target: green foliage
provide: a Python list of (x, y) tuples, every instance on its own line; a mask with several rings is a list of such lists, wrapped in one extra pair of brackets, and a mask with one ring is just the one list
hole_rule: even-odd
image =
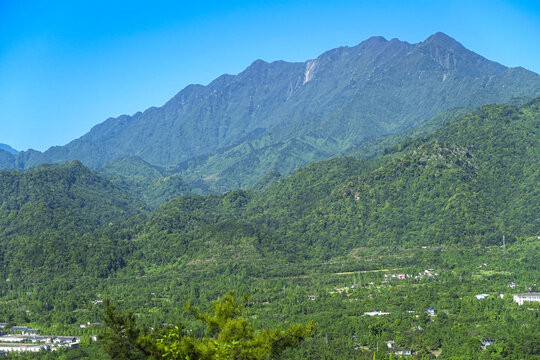
[[(236, 300), (232, 291), (219, 300), (214, 302), (210, 313), (202, 313), (192, 305), (187, 307), (195, 318), (207, 326), (207, 335), (203, 337), (188, 336), (186, 329), (182, 326), (170, 327), (152, 335), (145, 335), (143, 329), (137, 327), (132, 313), (119, 313), (107, 302), (105, 308), (104, 320), (107, 330), (100, 338), (106, 352), (114, 359), (142, 359), (147, 358), (158, 359), (246, 359), (277, 359), (285, 349), (298, 346), (302, 340), (311, 335), (313, 331), (313, 324), (301, 325), (293, 325), (285, 330), (277, 328), (271, 329), (255, 330), (252, 324), (242, 316), (244, 305)], [(245, 303), (248, 297), (244, 297), (242, 302)]]
[(252, 190), (259, 191), (264, 189), (279, 180), (282, 176), (277, 170), (273, 170), (261, 177), (256, 183), (252, 185), (250, 189)]
[(17, 282), (19, 279), (32, 282), (52, 278), (57, 273), (67, 271), (72, 277), (81, 276), (86, 272), (102, 276), (118, 268), (122, 260), (120, 254), (125, 251), (118, 243), (120, 239), (104, 236), (100, 231), (111, 232), (115, 225), (145, 211), (145, 205), (90, 171), (79, 162), (69, 162), (59, 165), (42, 167), (22, 172), (12, 171), (0, 171), (0, 269), (2, 278)]
[[(385, 341), (393, 340), (400, 348), (416, 350), (425, 358), (537, 359), (539, 318), (536, 304), (520, 307), (511, 301), (511, 292), (538, 291), (540, 255), (538, 206), (540, 98), (520, 106), (489, 105), (450, 121), (430, 135), (406, 140), (373, 159), (336, 158), (306, 166), (255, 191), (237, 190), (222, 194), (179, 196), (147, 214), (124, 192), (77, 163), (18, 172), (5, 172), (0, 213), (2, 247), (0, 257), (1, 321), (42, 327), (56, 333), (96, 334), (105, 331), (100, 327), (81, 329), (77, 324), (100, 321), (104, 307), (94, 300), (112, 297), (134, 315), (119, 314), (117, 319), (132, 335), (124, 337), (125, 349), (139, 349), (143, 356), (154, 356), (159, 346), (170, 346), (168, 351), (200, 351), (224, 357), (243, 351), (241, 344), (255, 341), (261, 333), (267, 341), (277, 338), (267, 329), (314, 321), (318, 328), (298, 346), (283, 350), (283, 358), (388, 358)], [(195, 311), (198, 321), (181, 308), (186, 301), (203, 308), (231, 287), (254, 296), (247, 302), (232, 301), (206, 314)], [(389, 277), (390, 273), (425, 274), (425, 269), (435, 269), (439, 276), (398, 279)], [(208, 326), (227, 318), (232, 320), (212, 327), (229, 331), (208, 332)], [(242, 316), (218, 316), (243, 306)], [(373, 317), (362, 314), (376, 309), (390, 314)], [(494, 343), (483, 350), (478, 340), (493, 339)], [(490, 292), (491, 297), (480, 302), (473, 295)], [(137, 176), (137, 168), (128, 163), (128, 176)], [(184, 325), (174, 329), (161, 325), (180, 321)], [(429, 307), (440, 309), (436, 317), (424, 312)], [(82, 346), (78, 354), (85, 354), (94, 344)], [(229, 340), (220, 344), (220, 335)], [(507, 288), (514, 281), (517, 289)]]
[(150, 165), (138, 157), (130, 157), (112, 160), (99, 169), (97, 171), (117, 186), (134, 195), (140, 198), (153, 208), (155, 208), (175, 197), (194, 192), (186, 182), (178, 175), (169, 173), (165, 170), (156, 166)]
[(144, 329), (137, 326), (135, 322), (135, 318), (134, 314), (130, 312), (126, 313), (118, 313), (115, 307), (111, 305), (108, 299), (105, 302), (105, 308), (103, 316), (103, 320), (106, 327), (106, 331), (100, 335), (99, 339), (104, 349), (113, 359), (128, 360), (144, 359), (148, 356), (146, 348), (143, 344), (144, 335)]

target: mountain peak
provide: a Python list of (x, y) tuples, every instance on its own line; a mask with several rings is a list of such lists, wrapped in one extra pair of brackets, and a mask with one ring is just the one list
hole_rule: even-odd
[(261, 71), (266, 68), (270, 64), (262, 59), (258, 59), (254, 61), (239, 74), (250, 74), (253, 72), (257, 72)]
[(261, 67), (269, 64), (265, 61), (261, 59), (258, 59), (254, 61), (249, 65), (249, 68), (256, 67)]
[(385, 37), (381, 36), (373, 36), (358, 44), (356, 47), (364, 48), (368, 47), (373, 47), (377, 48), (383, 45), (384, 44), (388, 43), (388, 41)]
[(456, 44), (462, 46), (460, 43), (453, 38), (441, 32), (437, 32), (427, 38), (423, 43), (424, 44), (436, 44), (441, 46), (448, 47)]
[(384, 37), (382, 36), (373, 36), (364, 41), (366, 43), (381, 43), (389, 41)]
[(505, 66), (489, 60), (467, 49), (457, 41), (451, 37), (441, 32), (437, 32), (429, 37), (425, 41), (415, 45), (417, 49), (423, 53), (429, 53), (432, 59), (436, 61), (441, 66), (444, 71), (457, 71), (462, 76), (476, 77), (481, 76), (490, 76), (500, 74), (506, 70)]

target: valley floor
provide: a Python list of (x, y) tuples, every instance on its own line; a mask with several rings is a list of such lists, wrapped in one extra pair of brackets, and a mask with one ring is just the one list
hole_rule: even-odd
[[(520, 307), (513, 299), (513, 294), (538, 291), (540, 272), (538, 259), (540, 240), (532, 238), (503, 249), (497, 246), (470, 249), (458, 247), (438, 246), (411, 248), (358, 248), (348, 256), (323, 262), (310, 262), (273, 264), (262, 261), (258, 264), (236, 263), (216, 265), (213, 269), (206, 263), (193, 263), (183, 268), (169, 267), (146, 269), (143, 274), (125, 274), (103, 281), (98, 292), (85, 286), (76, 286), (65, 292), (64, 304), (73, 304), (72, 318), (58, 325), (59, 311), (47, 320), (47, 315), (34, 313), (39, 304), (34, 294), (19, 297), (9, 292), (3, 296), (4, 305), (13, 304), (52, 329), (61, 328), (80, 335), (103, 331), (100, 327), (80, 328), (83, 319), (100, 319), (102, 308), (96, 298), (109, 297), (123, 309), (133, 309), (140, 323), (153, 324), (182, 322), (195, 334), (203, 335), (204, 329), (188, 316), (182, 306), (189, 301), (204, 307), (230, 289), (250, 294), (246, 314), (256, 328), (282, 326), (315, 320), (317, 332), (299, 347), (286, 352), (284, 358), (337, 359), (385, 359), (412, 356), (419, 358), (460, 359), (536, 359), (540, 357), (540, 303), (526, 303)], [(97, 345), (86, 345), (54, 355), (69, 358), (78, 356)]]

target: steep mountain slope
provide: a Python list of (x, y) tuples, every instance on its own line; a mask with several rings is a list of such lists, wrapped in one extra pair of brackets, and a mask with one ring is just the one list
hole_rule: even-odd
[(9, 145), (0, 143), (0, 150), (3, 150), (8, 152), (12, 154), (16, 154), (20, 151), (18, 151), (10, 146)]
[(519, 108), (506, 105), (485, 106), (448, 123), (431, 135), (415, 139), (408, 139), (376, 159), (366, 160), (342, 158), (311, 164), (257, 193), (236, 190), (226, 194), (207, 197), (180, 197), (163, 206), (154, 213), (140, 235), (143, 257), (162, 264), (175, 259), (183, 263), (193, 261), (194, 256), (201, 264), (225, 261), (218, 255), (225, 243), (241, 254), (246, 244), (252, 249), (243, 259), (249, 259), (255, 248), (259, 258), (263, 253), (280, 259), (327, 258), (346, 255), (359, 247), (385, 245), (414, 246), (434, 244), (485, 245), (499, 244), (503, 234), (509, 242), (536, 234), (540, 231), (538, 207), (540, 200), (540, 137), (540, 99), (536, 99)]
[(300, 221), (296, 233), (302, 229), (300, 238), (309, 243), (316, 243), (323, 248), (344, 250), (367, 244), (472, 243), (498, 243), (504, 233), (509, 238), (536, 234), (540, 228), (540, 220), (538, 211), (540, 175), (538, 164), (540, 160), (540, 146), (539, 129), (540, 123), (539, 98), (520, 108), (498, 105), (486, 106), (444, 126), (428, 137), (405, 143), (394, 149), (406, 154), (367, 175), (350, 179), (336, 188), (311, 214)]
[(16, 168), (16, 161), (17, 157), (16, 156), (19, 152), (11, 147), (11, 146), (4, 144), (0, 144), (0, 169), (12, 169)]
[(368, 140), (399, 132), (424, 122), (442, 111), (460, 107), (474, 108), (486, 103), (504, 103), (521, 96), (532, 97), (540, 95), (540, 76), (521, 68), (508, 68), (484, 58), (466, 49), (455, 40), (438, 32), (421, 43), (411, 44), (394, 39), (388, 41), (381, 37), (373, 37), (353, 47), (343, 47), (332, 50), (304, 63), (266, 62), (258, 60), (237, 76), (223, 75), (206, 86), (194, 85), (188, 86), (160, 108), (150, 108), (142, 113), (110, 119), (94, 127), (89, 133), (65, 146), (49, 148), (44, 154), (36, 152), (20, 154), (15, 166), (27, 167), (45, 161), (60, 161), (77, 159), (92, 167), (99, 167), (116, 158), (136, 156), (153, 165), (172, 167), (189, 183), (202, 181), (214, 191), (221, 191), (237, 187), (247, 187), (273, 169), (285, 174), (307, 163), (345, 154)]
[(11, 153), (7, 151), (3, 150), (0, 149), (0, 169), (13, 169), (17, 168), (16, 164), (17, 162), (17, 158)]

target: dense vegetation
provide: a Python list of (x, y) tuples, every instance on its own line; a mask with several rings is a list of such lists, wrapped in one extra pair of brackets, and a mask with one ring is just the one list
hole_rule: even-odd
[[(109, 297), (122, 309), (133, 311), (139, 325), (162, 328), (163, 323), (183, 323), (196, 337), (204, 337), (205, 327), (192, 319), (182, 306), (188, 302), (204, 307), (231, 289), (252, 295), (244, 311), (255, 329), (315, 321), (316, 332), (299, 347), (282, 352), (285, 358), (389, 358), (386, 342), (392, 340), (396, 348), (416, 350), (420, 357), (450, 359), (539, 359), (539, 305), (517, 306), (510, 293), (539, 290), (540, 218), (538, 208), (540, 201), (540, 98), (519, 107), (508, 105), (488, 105), (449, 122), (428, 136), (406, 139), (373, 159), (337, 158), (305, 166), (290, 176), (259, 184), (257, 191), (237, 190), (218, 195), (190, 195), (177, 197), (150, 213), (119, 189), (77, 163), (19, 172), (3, 172), (6, 190), (2, 194), (2, 270), (0, 320), (36, 325), (47, 331), (68, 331), (88, 334), (104, 332), (102, 327), (79, 328), (78, 324), (100, 321), (104, 309), (100, 300)], [(95, 358), (108, 356), (94, 344), (54, 355), (69, 358), (91, 351)], [(47, 276), (27, 276), (36, 265)], [(403, 280), (390, 276), (397, 273), (416, 275)], [(373, 309), (389, 314), (376, 316), (363, 315)], [(492, 296), (480, 301), (474, 295), (487, 292)], [(425, 312), (429, 306), (439, 311), (432, 317)], [(63, 238), (61, 250), (51, 245)]]
[[(125, 246), (119, 246), (116, 239), (100, 235), (99, 231), (111, 231), (118, 223), (123, 222), (145, 211), (144, 204), (132, 196), (115, 187), (108, 181), (91, 172), (79, 162), (70, 162), (59, 165), (45, 166), (24, 172), (4, 171), (0, 173), (0, 236), (1, 240), (0, 261), (4, 290), (23, 283), (33, 291), (44, 286), (52, 290), (64, 286), (62, 278), (105, 277), (121, 266), (121, 256), (117, 253), (125, 251)], [(53, 306), (43, 305), (45, 309)]]
[(105, 350), (113, 359), (121, 360), (126, 359), (206, 359), (210, 360), (229, 359), (257, 360), (279, 358), (286, 348), (296, 347), (313, 332), (313, 324), (301, 325), (293, 325), (284, 331), (279, 328), (269, 329), (255, 329), (251, 323), (243, 314), (247, 300), (247, 296), (243, 296), (239, 301), (232, 290), (222, 298), (214, 302), (210, 312), (206, 313), (200, 311), (194, 306), (187, 307), (194, 318), (206, 325), (206, 333), (204, 337), (193, 336), (192, 329), (187, 329), (181, 324), (152, 331), (146, 327), (138, 326), (133, 313), (118, 313), (115, 307), (106, 302), (105, 307), (104, 320), (108, 330), (100, 336)]
[[(97, 171), (116, 185), (128, 192), (140, 198), (151, 207), (156, 207), (175, 197), (186, 194), (195, 192), (197, 188), (191, 188), (178, 174), (173, 174), (162, 168), (149, 164), (138, 157), (129, 157), (125, 158), (115, 159), (109, 162)], [(201, 189), (200, 192), (205, 192)]]

